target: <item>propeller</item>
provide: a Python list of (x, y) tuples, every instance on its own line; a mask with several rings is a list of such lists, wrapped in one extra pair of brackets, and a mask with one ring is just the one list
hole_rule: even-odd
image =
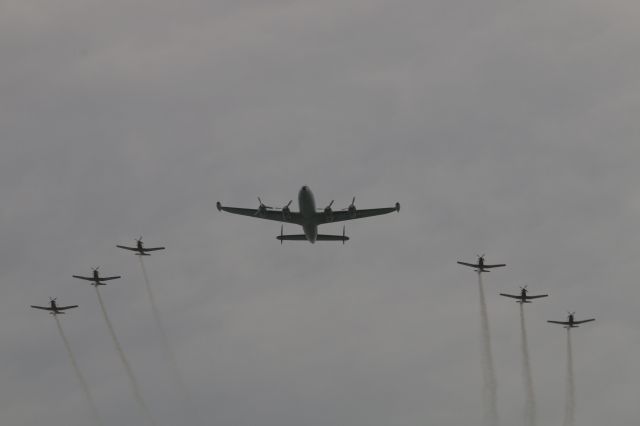
[(57, 300), (57, 298), (49, 297), (50, 301), (53, 302)]
[(342, 240), (342, 244), (344, 245), (346, 240), (345, 227), (343, 224), (343, 231), (342, 236), (343, 236)]
[(527, 290), (527, 287), (529, 286), (526, 285), (519, 287), (523, 290)]
[(331, 202), (323, 209), (319, 208), (316, 210), (321, 210), (327, 212), (327, 211), (331, 211), (331, 208), (335, 200), (331, 200)]
[(356, 197), (354, 196), (350, 205), (346, 208), (342, 209), (343, 210), (355, 209), (355, 201)]
[(257, 197), (259, 201), (260, 205), (260, 207), (261, 207), (269, 209), (273, 209), (273, 207), (265, 205), (262, 201), (260, 197)]
[(98, 271), (100, 266), (96, 266), (98, 267), (92, 267), (91, 269), (94, 271)]
[(281, 233), (280, 236), (281, 234), (280, 242), (282, 246), (283, 243), (283, 235), (284, 237), (283, 230), (283, 225), (281, 225)]
[(138, 243), (142, 243), (142, 235), (137, 239), (135, 241)]

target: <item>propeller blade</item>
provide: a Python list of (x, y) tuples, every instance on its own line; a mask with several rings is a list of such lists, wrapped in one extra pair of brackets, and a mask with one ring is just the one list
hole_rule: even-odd
[(346, 233), (345, 228), (345, 227), (343, 224), (343, 237), (342, 242), (344, 246), (345, 242), (345, 238), (346, 236), (345, 231)]
[(281, 237), (280, 242), (282, 246), (283, 243), (283, 225), (281, 225)]

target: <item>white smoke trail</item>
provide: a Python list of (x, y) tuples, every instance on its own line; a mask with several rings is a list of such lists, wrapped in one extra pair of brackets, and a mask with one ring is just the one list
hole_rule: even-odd
[(99, 415), (95, 404), (90, 392), (89, 387), (80, 370), (72, 350), (69, 342), (64, 333), (59, 319), (57, 315), (53, 315), (60, 335), (63, 341), (72, 365), (77, 378), (80, 383), (81, 387), (89, 406), (93, 418), (96, 425), (103, 426), (103, 424)]
[(498, 426), (499, 423), (497, 405), (497, 384), (491, 347), (491, 340), (488, 316), (482, 280), (482, 273), (478, 271), (478, 278), (480, 302), (481, 314), (482, 340), (483, 349), (482, 354), (482, 360), (484, 387), (483, 397), (485, 406), (484, 423), (487, 426)]
[(175, 355), (169, 343), (166, 331), (162, 323), (159, 310), (157, 306), (150, 282), (142, 256), (138, 256), (145, 284), (145, 288), (149, 299), (153, 316), (157, 327), (160, 332), (162, 340), (162, 344), (169, 360), (175, 381), (179, 387), (183, 397), (186, 401), (190, 401), (190, 397), (181, 374)]
[(520, 320), (522, 340), (523, 377), (525, 385), (526, 398), (525, 405), (525, 421), (527, 426), (536, 426), (536, 403), (533, 382), (529, 353), (527, 334), (526, 330), (523, 303), (520, 303)]
[(112, 340), (126, 372), (128, 378), (136, 401), (140, 408), (143, 412), (149, 424), (154, 426), (155, 422), (141, 395), (140, 389), (131, 367), (125, 356), (124, 352), (117, 338), (112, 324), (109, 318), (104, 304), (98, 286), (94, 286), (104, 318), (110, 333)]
[(571, 336), (571, 328), (567, 327), (567, 373), (565, 414), (564, 421), (564, 426), (574, 426), (575, 422), (575, 388), (574, 381), (573, 362)]

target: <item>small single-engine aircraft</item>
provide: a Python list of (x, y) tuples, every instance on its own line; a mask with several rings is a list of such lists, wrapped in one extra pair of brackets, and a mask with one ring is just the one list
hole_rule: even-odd
[(575, 312), (569, 312), (567, 321), (553, 321), (549, 320), (546, 322), (550, 323), (563, 325), (566, 329), (573, 328), (577, 328), (579, 324), (585, 323), (588, 322), (595, 321), (595, 318), (577, 321), (575, 320), (574, 319)]
[(483, 272), (489, 272), (488, 268), (492, 268), (503, 267), (507, 265), (505, 264), (498, 264), (488, 265), (484, 263), (484, 254), (482, 255), (478, 255), (478, 262), (477, 264), (473, 264), (459, 261), (457, 263), (462, 265), (471, 267), (476, 269), (476, 271), (480, 273)]
[(51, 315), (55, 315), (64, 314), (62, 311), (78, 307), (78, 305), (64, 306), (57, 306), (56, 302), (56, 298), (50, 298), (50, 307), (31, 305), (32, 309), (33, 308), (44, 310), (48, 310)]
[(94, 267), (96, 268), (92, 268), (93, 272), (93, 276), (89, 277), (73, 275), (74, 278), (92, 281), (91, 285), (97, 286), (100, 285), (106, 285), (103, 281), (118, 279), (122, 277), (120, 276), (102, 277), (99, 276), (99, 272), (98, 271), (99, 267)]
[(139, 238), (135, 240), (136, 242), (136, 247), (130, 247), (126, 246), (118, 245), (116, 247), (136, 252), (135, 255), (142, 256), (150, 256), (149, 252), (161, 250), (165, 250), (165, 247), (143, 247), (142, 237)]
[(515, 302), (520, 303), (533, 303), (529, 300), (536, 299), (545, 297), (549, 296), (547, 294), (539, 295), (529, 295), (527, 294), (528, 292), (526, 284), (524, 287), (520, 287), (521, 291), (520, 295), (515, 295), (500, 293), (501, 296), (510, 297), (510, 298), (519, 299)]
[(299, 212), (294, 212), (289, 209), (293, 199), (283, 207), (278, 209), (265, 205), (258, 196), (259, 205), (258, 209), (249, 209), (223, 206), (220, 202), (216, 203), (218, 210), (236, 214), (294, 224), (302, 226), (305, 234), (289, 235), (284, 235), (283, 225), (281, 229), (281, 234), (276, 238), (282, 242), (286, 240), (308, 241), (312, 243), (319, 241), (342, 241), (343, 243), (349, 239), (343, 231), (343, 235), (332, 235), (318, 234), (318, 226), (322, 224), (357, 219), (400, 211), (400, 204), (396, 203), (394, 207), (357, 210), (355, 204), (355, 197), (347, 208), (337, 211), (332, 211), (333, 200), (323, 209), (316, 209), (314, 195), (308, 186), (303, 186), (298, 193)]

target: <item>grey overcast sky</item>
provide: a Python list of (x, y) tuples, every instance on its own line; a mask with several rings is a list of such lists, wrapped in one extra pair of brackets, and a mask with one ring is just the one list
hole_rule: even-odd
[[(496, 294), (525, 284), (552, 297), (526, 307), (540, 425), (560, 424), (563, 415), (565, 360), (564, 331), (544, 321), (564, 318), (568, 309), (598, 320), (574, 332), (578, 424), (582, 426), (637, 425), (640, 384), (639, 282), (640, 160), (640, 6), (636, 1), (548, 0), (534, 1), (312, 0), (4, 0), (0, 2), (0, 271), (3, 289), (0, 298), (0, 414), (2, 425), (90, 425), (89, 413), (52, 319), (27, 305), (47, 303), (49, 296), (81, 307), (61, 320), (106, 425), (143, 424), (89, 285), (71, 278), (95, 266), (124, 278), (103, 288), (104, 301), (150, 408), (159, 425), (278, 426), (476, 426), (482, 417), (479, 307), (475, 274), (455, 263), (486, 252), (488, 261), (507, 262), (508, 268), (487, 275), (485, 281), (498, 383), (499, 410), (503, 425), (521, 425), (523, 404), (517, 305)], [(301, 185), (311, 186), (319, 206), (345, 207), (354, 194), (361, 209), (402, 203), (401, 213), (347, 223), (348, 244), (278, 243), (279, 224), (217, 212), (215, 201), (242, 207), (257, 207), (256, 195), (275, 206), (296, 198)], [(191, 396), (188, 404), (178, 394), (144, 290), (136, 258), (115, 248), (141, 235), (149, 245), (166, 245), (168, 250), (148, 258), (146, 263), (167, 332)], [(323, 233), (341, 232), (338, 224), (322, 226)]]

